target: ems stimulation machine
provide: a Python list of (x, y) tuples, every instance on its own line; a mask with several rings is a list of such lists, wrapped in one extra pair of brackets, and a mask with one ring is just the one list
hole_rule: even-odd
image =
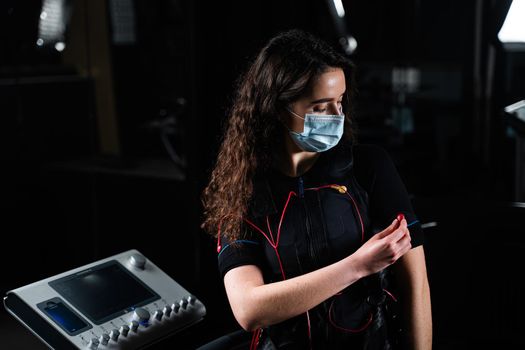
[(197, 299), (137, 250), (131, 250), (7, 292), (3, 302), (7, 311), (52, 349), (88, 349), (93, 350), (120, 349), (141, 349), (194, 324), (202, 320), (206, 313), (205, 306)]

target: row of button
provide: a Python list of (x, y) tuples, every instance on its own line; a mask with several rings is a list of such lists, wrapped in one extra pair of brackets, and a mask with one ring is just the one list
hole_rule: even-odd
[[(193, 306), (196, 300), (194, 296), (189, 296), (186, 298), (181, 299), (179, 302), (174, 303), (170, 306), (166, 306), (162, 309), (155, 310), (154, 317), (158, 322), (162, 320), (163, 316), (169, 318), (171, 314), (178, 314), (180, 310), (185, 311), (189, 305)], [(135, 309), (134, 318), (141, 324), (147, 323), (149, 320), (149, 311), (147, 315), (141, 312), (144, 316), (139, 315)], [(147, 310), (141, 309), (143, 310), (147, 312)]]
[[(92, 338), (87, 347), (91, 350), (96, 350), (101, 345), (107, 345), (110, 340), (117, 342), (120, 335), (127, 337), (130, 330), (136, 334), (140, 325), (147, 326), (149, 325), (149, 321), (151, 317), (149, 311), (143, 308), (138, 308), (134, 310), (132, 320), (129, 325), (122, 325), (119, 330), (113, 329), (109, 334), (105, 333), (98, 338)], [(168, 318), (173, 314), (175, 317), (178, 313), (187, 309), (189, 305), (194, 306), (196, 299), (191, 295), (182, 299), (178, 302), (173, 303), (171, 306), (167, 305), (162, 309), (155, 310), (154, 317), (157, 321), (161, 321), (163, 317)]]

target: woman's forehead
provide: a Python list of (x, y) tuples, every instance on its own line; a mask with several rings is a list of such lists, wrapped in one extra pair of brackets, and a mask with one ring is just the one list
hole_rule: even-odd
[(312, 81), (312, 85), (309, 92), (308, 96), (304, 96), (312, 102), (324, 102), (318, 100), (331, 99), (338, 99), (346, 91), (346, 87), (345, 76), (343, 70), (339, 68), (335, 68), (327, 71), (319, 75), (316, 79)]

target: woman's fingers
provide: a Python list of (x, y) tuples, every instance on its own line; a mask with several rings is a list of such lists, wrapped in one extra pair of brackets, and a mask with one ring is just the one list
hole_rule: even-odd
[(410, 234), (407, 225), (407, 221), (404, 219), (403, 219), (400, 224), (398, 230), (402, 232), (403, 234), (400, 238), (395, 241), (398, 241), (404, 238), (406, 234), (409, 238), (410, 236)]
[(409, 235), (408, 229), (406, 232), (400, 240), (395, 243), (398, 245), (399, 251), (399, 257), (403, 255), (408, 252), (411, 248), (412, 247), (411, 242), (410, 233)]
[(358, 261), (363, 261), (364, 270), (367, 274), (374, 273), (394, 263), (411, 249), (411, 239), (405, 218), (396, 219), (386, 229), (375, 235), (369, 240), (359, 249), (354, 253)]
[(384, 236), (383, 238), (386, 242), (390, 242), (395, 243), (402, 239), (404, 235), (408, 232), (406, 225), (406, 220), (402, 220), (398, 228), (396, 229), (388, 235)]
[(386, 237), (391, 234), (395, 230), (399, 223), (399, 222), (396, 217), (393, 221), (389, 226), (382, 231), (376, 234), (375, 236), (378, 240), (379, 239)]
[(391, 250), (393, 254), (393, 260), (397, 260), (403, 255), (411, 249), (411, 239), (409, 229), (408, 231), (406, 220), (403, 219), (400, 224), (398, 228), (388, 236), (383, 238), (385, 242), (389, 245)]

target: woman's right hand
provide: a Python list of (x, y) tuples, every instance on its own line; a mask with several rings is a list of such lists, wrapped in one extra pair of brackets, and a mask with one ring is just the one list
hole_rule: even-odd
[(365, 276), (378, 272), (397, 261), (398, 259), (411, 249), (411, 239), (406, 220), (403, 217), (400, 221), (397, 217), (387, 228), (373, 236), (358, 249), (352, 256), (353, 260), (357, 265), (358, 270)]

